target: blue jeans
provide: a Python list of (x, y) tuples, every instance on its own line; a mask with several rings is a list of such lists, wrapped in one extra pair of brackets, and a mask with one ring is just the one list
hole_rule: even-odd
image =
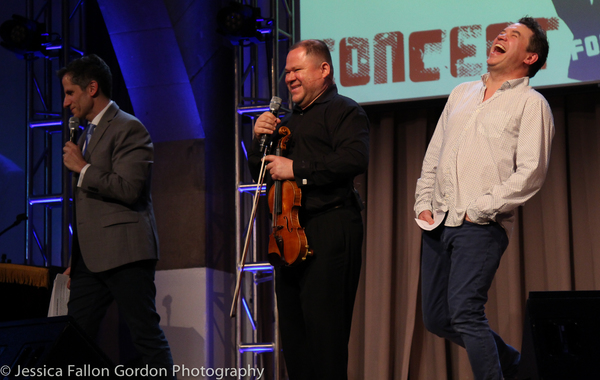
[(497, 223), (480, 225), (464, 221), (463, 225), (456, 227), (440, 226), (433, 231), (423, 231), (422, 268), (422, 302), (425, 327), (433, 333), (466, 348), (475, 380), (502, 380), (504, 376), (515, 375), (520, 357), (518, 351), (508, 345), (489, 327), (485, 312), (485, 305), (488, 299), (488, 292), (498, 267), (502, 255), (508, 244), (508, 238), (503, 228)]

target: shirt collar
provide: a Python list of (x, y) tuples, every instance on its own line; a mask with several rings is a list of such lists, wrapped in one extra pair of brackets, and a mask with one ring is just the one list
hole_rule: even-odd
[[(517, 87), (524, 86), (528, 86), (529, 84), (529, 76), (519, 78), (505, 81), (500, 88), (501, 89), (515, 88)], [(488, 78), (489, 78), (489, 72), (484, 74), (481, 77), (484, 87), (486, 87), (486, 83)]]
[(106, 107), (98, 113), (98, 115), (92, 120), (91, 124), (93, 124), (97, 126), (105, 113), (110, 106), (114, 103), (112, 100), (110, 100)]
[(313, 107), (317, 104), (325, 103), (332, 99), (333, 97), (337, 95), (337, 87), (334, 83), (328, 86), (328, 87), (312, 104), (305, 109), (300, 108), (297, 104), (294, 104), (294, 111), (303, 112), (307, 111)]

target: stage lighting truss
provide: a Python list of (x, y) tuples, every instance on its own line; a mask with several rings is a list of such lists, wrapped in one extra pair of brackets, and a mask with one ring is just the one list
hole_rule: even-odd
[(257, 43), (265, 41), (265, 35), (272, 32), (273, 20), (261, 18), (261, 9), (249, 5), (232, 2), (230, 5), (220, 10), (217, 15), (217, 23), (218, 25), (217, 32), (228, 38), (233, 45), (244, 45), (247, 43)]
[(32, 54), (41, 58), (48, 58), (56, 54), (55, 51), (61, 48), (61, 37), (56, 33), (45, 33), (46, 25), (18, 15), (13, 15), (11, 20), (6, 21), (0, 25), (0, 30), (1, 46), (23, 57)]

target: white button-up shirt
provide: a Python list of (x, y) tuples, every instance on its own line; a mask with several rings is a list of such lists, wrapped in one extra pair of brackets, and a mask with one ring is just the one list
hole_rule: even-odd
[(438, 123), (424, 159), (421, 176), (417, 181), (415, 211), (417, 217), (424, 210), (447, 212), (445, 226), (458, 226), (462, 224), (466, 213), (474, 223), (483, 224), (495, 221), (501, 224), (510, 236), (514, 219), (514, 209), (523, 204), (541, 188), (547, 172), (554, 129), (552, 113), (545, 98), (529, 86), (529, 77), (506, 81), (488, 100), (483, 102), (488, 74), (484, 74), (481, 80), (461, 84), (452, 91)]
[[(108, 104), (100, 111), (92, 121), (91, 124), (97, 125), (100, 123), (101, 119), (113, 102), (111, 99)], [(90, 165), (89, 163), (82, 168), (77, 185), (78, 187), (82, 187), (83, 179), (87, 170)], [(88, 143), (84, 142), (84, 146), (82, 148), (85, 150), (87, 144)]]

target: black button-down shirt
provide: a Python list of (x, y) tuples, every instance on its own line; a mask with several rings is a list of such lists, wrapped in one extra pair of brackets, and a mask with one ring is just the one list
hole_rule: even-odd
[[(355, 101), (338, 94), (336, 85), (331, 85), (316, 101), (304, 110), (294, 106), (293, 112), (282, 120), (281, 126), (289, 127), (291, 134), (284, 156), (293, 160), (293, 168), (296, 182), (302, 191), (302, 206), (307, 213), (318, 213), (351, 201), (354, 177), (366, 171), (369, 157), (369, 123), (366, 113)], [(258, 177), (261, 156), (256, 138), (249, 155), (249, 165), (254, 178)]]

